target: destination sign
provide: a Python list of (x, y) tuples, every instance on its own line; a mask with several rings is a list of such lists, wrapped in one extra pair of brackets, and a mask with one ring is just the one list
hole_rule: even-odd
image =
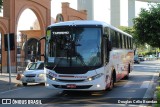
[(62, 32), (52, 32), (53, 35), (58, 35), (69, 34), (69, 31), (66, 31)]

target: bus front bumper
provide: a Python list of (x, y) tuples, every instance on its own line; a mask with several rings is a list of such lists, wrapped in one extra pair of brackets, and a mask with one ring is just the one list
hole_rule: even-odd
[(85, 90), (83, 91), (87, 90), (85, 91), (89, 90), (92, 91), (105, 90), (107, 85), (107, 81), (106, 83), (103, 77), (101, 77), (95, 80), (90, 81), (78, 82), (69, 82), (71, 83), (67, 82), (69, 83), (64, 82), (52, 81), (54, 80), (47, 79), (47, 82), (45, 86), (50, 89), (54, 89), (69, 90), (78, 90), (76, 91), (81, 90)]

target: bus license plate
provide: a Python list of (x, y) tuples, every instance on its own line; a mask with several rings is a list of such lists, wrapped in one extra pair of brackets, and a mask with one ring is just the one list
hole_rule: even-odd
[(76, 88), (76, 85), (74, 84), (67, 84), (67, 88)]

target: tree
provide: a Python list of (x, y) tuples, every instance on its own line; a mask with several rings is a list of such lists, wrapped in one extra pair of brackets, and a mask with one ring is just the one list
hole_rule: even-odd
[(139, 17), (135, 18), (134, 21), (134, 26), (133, 26), (135, 30), (135, 35), (134, 35), (138, 42), (140, 42), (142, 44), (146, 43), (152, 46), (153, 47), (160, 47), (160, 4), (151, 5), (150, 3), (148, 11), (147, 9), (141, 9), (141, 11), (139, 15)]
[(125, 32), (131, 35), (132, 35), (133, 39), (133, 43), (135, 47), (142, 45), (140, 44), (142, 43), (138, 41), (135, 35), (135, 29), (132, 27), (121, 26), (118, 28)]
[(3, 2), (4, 1), (0, 0), (0, 13), (2, 8), (3, 3)]
[(133, 36), (134, 35), (134, 31), (133, 27), (120, 26), (119, 29), (120, 29), (125, 32)]

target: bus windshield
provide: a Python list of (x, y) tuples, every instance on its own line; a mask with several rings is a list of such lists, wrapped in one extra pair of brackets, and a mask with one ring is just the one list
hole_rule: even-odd
[(46, 61), (47, 63), (55, 66), (56, 67), (87, 67), (100, 66), (102, 62), (101, 59), (101, 28), (87, 27), (53, 27), (51, 30), (51, 36), (46, 38)]

